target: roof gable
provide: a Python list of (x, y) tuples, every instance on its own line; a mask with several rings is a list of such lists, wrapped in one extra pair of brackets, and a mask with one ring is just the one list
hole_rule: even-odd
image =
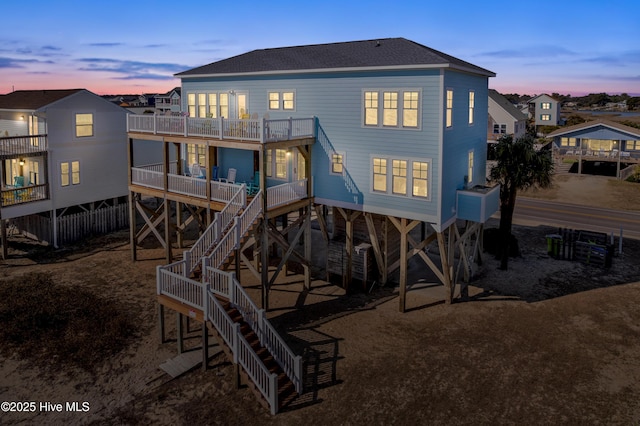
[(606, 128), (624, 134), (628, 137), (629, 136), (640, 139), (640, 129), (614, 122), (598, 119), (600, 120), (591, 121), (559, 129), (547, 135), (549, 137), (570, 136), (570, 135), (592, 129), (595, 130), (598, 128)]
[(69, 89), (67, 90), (23, 90), (15, 91), (5, 95), (0, 95), (0, 109), (36, 110), (64, 98), (86, 89)]
[(388, 38), (383, 39), (265, 49), (256, 50), (176, 74), (176, 77), (185, 78), (199, 76), (257, 73), (283, 73), (375, 68), (424, 68), (445, 67), (454, 68), (491, 77), (496, 75), (492, 72), (404, 38)]
[(488, 95), (496, 104), (517, 121), (527, 120), (527, 116), (523, 113), (505, 97), (493, 89), (489, 89)]

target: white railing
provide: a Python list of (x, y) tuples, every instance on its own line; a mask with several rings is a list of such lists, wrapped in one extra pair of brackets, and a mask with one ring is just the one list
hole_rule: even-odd
[(48, 150), (47, 135), (26, 135), (24, 136), (14, 136), (0, 137), (0, 152), (4, 155), (27, 155), (45, 152)]
[[(237, 248), (240, 243), (242, 237), (248, 230), (251, 225), (262, 212), (261, 203), (262, 197), (256, 196), (244, 210), (241, 215), (233, 217), (234, 224), (222, 237), (219, 242), (209, 255), (203, 259), (204, 266), (212, 266), (219, 269), (227, 259), (233, 250)], [(240, 224), (248, 225), (245, 230)], [(248, 222), (248, 217), (253, 217), (252, 221)], [(224, 232), (225, 228), (219, 231)]]
[[(325, 133), (320, 126), (318, 126), (317, 139), (324, 151), (328, 158), (330, 163), (332, 162), (333, 155), (338, 153), (334, 149), (329, 139)], [(354, 196), (354, 200), (357, 204), (359, 191), (355, 183), (351, 177), (347, 170), (343, 164), (342, 175), (343, 181), (346, 188)]]
[(203, 283), (193, 280), (182, 275), (163, 268), (162, 266), (157, 266), (157, 291), (158, 295), (166, 295), (185, 304), (197, 309), (204, 309), (204, 301), (205, 287)]
[(220, 202), (229, 203), (236, 194), (240, 187), (240, 185), (236, 184), (222, 182), (216, 181), (210, 181), (211, 191), (211, 200)]
[(296, 181), (287, 183), (271, 187), (267, 189), (267, 199), (268, 207), (270, 208), (278, 206), (302, 199), (307, 197), (307, 179), (303, 179)]
[(303, 364), (301, 356), (295, 355), (266, 317), (264, 310), (261, 310), (260, 317), (260, 340), (262, 344), (269, 352), (293, 383), (298, 394), (302, 394), (302, 388), (303, 384), (302, 379)]
[(270, 373), (262, 361), (253, 350), (242, 334), (238, 332), (237, 339), (236, 362), (243, 366), (247, 374), (268, 402), (271, 409), (271, 414), (276, 414), (278, 407), (278, 386), (276, 373)]
[(199, 198), (207, 199), (206, 189), (207, 181), (201, 178), (172, 174), (168, 174), (168, 191), (185, 195), (193, 196)]
[[(184, 252), (184, 258), (188, 266), (188, 273), (193, 272), (197, 265), (206, 254), (207, 251), (218, 244), (222, 233), (228, 229), (237, 213), (246, 205), (246, 195), (245, 184), (241, 185), (231, 185), (236, 192), (225, 207), (220, 213), (216, 213), (214, 220), (190, 249)], [(228, 186), (231, 184), (223, 184)]]
[(262, 344), (274, 358), (278, 364), (293, 383), (297, 392), (302, 394), (302, 358), (294, 354), (269, 321), (264, 310), (258, 308), (250, 298), (236, 279), (234, 272), (227, 272), (207, 266), (204, 271), (204, 277), (209, 283), (210, 292), (230, 300), (232, 306), (236, 308), (242, 315), (245, 322), (250, 325)]
[(288, 140), (297, 138), (314, 137), (315, 118), (294, 118), (276, 120), (211, 118), (192, 118), (184, 116), (144, 115), (128, 114), (127, 131), (132, 132), (189, 136), (239, 140), (258, 141), (262, 142), (280, 140)]

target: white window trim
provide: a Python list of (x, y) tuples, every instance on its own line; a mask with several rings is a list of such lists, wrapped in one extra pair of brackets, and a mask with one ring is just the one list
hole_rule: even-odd
[[(475, 123), (475, 91), (473, 90), (469, 90), (469, 94), (468, 103), (469, 103), (468, 108), (469, 113), (468, 118), (468, 122), (469, 126), (473, 126)], [(473, 97), (473, 104), (471, 101)]]
[[(270, 111), (295, 112), (297, 109), (297, 94), (295, 89), (279, 89), (275, 90), (268, 90), (266, 95), (267, 101), (267, 110)], [(284, 93), (293, 93), (293, 109), (284, 109)], [(271, 108), (270, 101), (270, 93), (279, 93), (278, 108)]]
[(475, 166), (476, 159), (475, 156), (474, 149), (472, 149), (468, 151), (467, 163), (467, 179), (466, 184), (468, 189), (469, 188), (473, 186), (473, 177)]
[(271, 169), (271, 174), (267, 174), (267, 178), (268, 177), (272, 179), (286, 182), (289, 178), (290, 174), (290, 164), (292, 156), (291, 157), (290, 152), (285, 149), (282, 150), (286, 151), (285, 156), (285, 177), (277, 177), (276, 147), (273, 149), (268, 149), (269, 153), (267, 159), (270, 163)]
[(340, 155), (342, 156), (342, 160), (343, 172), (339, 173), (333, 171), (333, 157), (330, 158), (329, 167), (329, 173), (330, 175), (339, 176), (343, 176), (346, 168), (346, 156), (345, 152), (340, 152), (336, 151), (331, 154), (334, 154)]
[[(72, 113), (73, 127), (73, 135), (75, 139), (86, 139), (95, 138), (96, 132), (96, 112), (92, 110), (90, 111), (75, 111)], [(77, 114), (92, 114), (92, 134), (89, 136), (77, 136)]]
[[(385, 155), (370, 154), (369, 165), (369, 192), (372, 194), (395, 197), (403, 199), (411, 199), (425, 201), (431, 201), (432, 187), (432, 172), (433, 160), (430, 158), (414, 158)], [(427, 179), (427, 197), (417, 196), (413, 195), (413, 162), (423, 162), (428, 164)], [(407, 161), (407, 194), (402, 194), (393, 193), (393, 160)], [(378, 191), (374, 190), (373, 158), (385, 159), (387, 161), (386, 186), (386, 192)]]
[[(225, 93), (227, 96), (227, 118), (230, 117), (231, 107), (230, 91), (220, 90), (222, 91), (189, 91), (184, 98), (185, 100), (185, 107), (184, 111), (188, 114), (189, 117), (196, 118), (208, 118), (210, 109), (209, 96), (215, 93), (217, 102), (216, 107), (216, 119), (222, 116), (221, 112), (220, 95)], [(199, 95), (205, 95), (205, 117), (199, 117), (199, 107), (201, 106), (198, 102)], [(192, 116), (190, 111), (189, 96), (191, 95), (195, 96), (194, 113)]]
[[(405, 88), (368, 88), (362, 89), (360, 102), (361, 110), (361, 127), (375, 129), (390, 129), (403, 130), (418, 131), (422, 130), (422, 115), (423, 93), (422, 88), (403, 87)], [(417, 126), (404, 126), (404, 92), (418, 92)], [(384, 118), (384, 92), (396, 92), (398, 95), (398, 108), (397, 125), (393, 126), (383, 124)], [(365, 92), (378, 92), (378, 116), (377, 125), (369, 125), (365, 124), (366, 113), (365, 112)]]
[[(447, 88), (444, 93), (445, 97), (445, 105), (444, 103), (445, 109), (444, 108), (445, 115), (445, 129), (453, 129), (453, 111), (455, 103), (455, 91), (451, 88)], [(449, 109), (448, 100), (448, 95), (450, 91), (452, 95), (451, 102), (451, 106)], [(450, 113), (450, 120), (449, 117), (449, 111)]]
[[(58, 174), (60, 181), (60, 188), (68, 188), (80, 185), (82, 182), (82, 169), (80, 163), (82, 162), (78, 159), (72, 159), (74, 160), (60, 161), (58, 167)], [(68, 164), (69, 170), (68, 175), (69, 181), (69, 185), (62, 185), (62, 172), (61, 167), (64, 163)], [(73, 183), (73, 162), (77, 162), (79, 167), (78, 176), (78, 183)]]

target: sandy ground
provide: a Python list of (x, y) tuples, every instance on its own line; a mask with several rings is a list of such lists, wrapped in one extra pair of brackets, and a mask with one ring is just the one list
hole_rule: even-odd
[[(523, 256), (511, 260), (509, 271), (497, 270), (497, 261), (488, 255), (482, 269), (472, 283), (470, 302), (443, 304), (443, 290), (418, 259), (412, 259), (406, 314), (399, 313), (395, 287), (376, 288), (369, 294), (345, 295), (341, 289), (318, 280), (306, 294), (298, 275), (284, 276), (272, 292), (270, 317), (297, 353), (305, 357), (305, 393), (283, 412), (272, 418), (245, 385), (238, 390), (232, 386), (232, 365), (221, 355), (210, 360), (207, 371), (196, 370), (170, 382), (157, 366), (176, 354), (175, 340), (159, 343), (155, 299), (155, 266), (163, 263), (163, 250), (154, 247), (139, 251), (139, 261), (132, 263), (127, 232), (99, 239), (79, 251), (64, 251), (49, 259), (30, 258), (19, 240), (12, 243), (12, 257), (0, 266), (0, 277), (12, 277), (35, 271), (49, 271), (58, 283), (78, 284), (125, 302), (122, 308), (134, 311), (141, 328), (140, 337), (128, 349), (99, 366), (96, 376), (77, 370), (44, 371), (16, 358), (0, 358), (0, 401), (89, 402), (88, 412), (0, 413), (0, 424), (303, 424), (638, 424), (640, 420), (640, 293), (640, 241), (627, 240), (609, 270), (548, 257), (544, 237), (552, 229), (544, 226), (515, 226)], [(556, 188), (532, 195), (568, 202), (591, 203), (596, 185), (603, 187), (597, 197), (612, 197), (608, 205), (629, 204), (630, 196), (614, 196), (608, 178), (575, 179), (559, 177)], [(194, 329), (186, 344), (198, 346), (200, 333)], [(243, 274), (249, 292), (257, 296), (260, 290)], [(168, 336), (174, 339), (173, 321), (168, 321)], [(639, 192), (638, 186), (620, 191)]]

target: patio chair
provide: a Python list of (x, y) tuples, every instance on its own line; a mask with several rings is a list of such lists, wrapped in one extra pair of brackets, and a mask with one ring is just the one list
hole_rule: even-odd
[(248, 195), (250, 196), (255, 195), (259, 192), (260, 188), (260, 172), (255, 170), (253, 179), (250, 181), (246, 182), (247, 194)]
[(200, 165), (196, 163), (193, 163), (190, 168), (190, 172), (192, 177), (200, 178), (204, 179), (206, 177)]
[(237, 170), (234, 168), (229, 168), (228, 170), (227, 177), (225, 178), (220, 178), (220, 182), (230, 183), (234, 184), (235, 182)]
[(211, 180), (215, 181), (219, 180), (219, 167), (217, 166), (212, 166), (212, 171)]

